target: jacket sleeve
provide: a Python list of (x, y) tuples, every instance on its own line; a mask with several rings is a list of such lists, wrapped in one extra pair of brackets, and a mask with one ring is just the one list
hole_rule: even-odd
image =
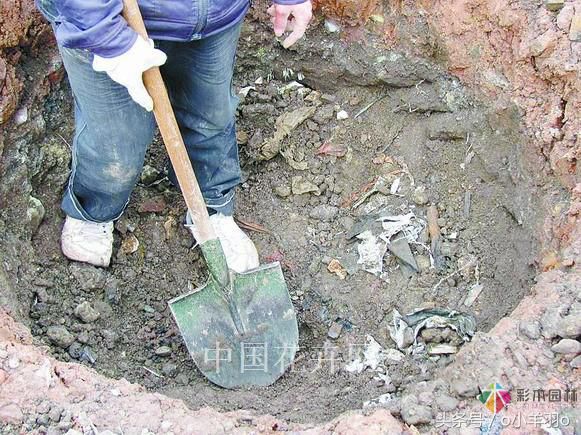
[(285, 5), (293, 5), (305, 3), (308, 0), (274, 0), (275, 5), (276, 4)]
[(135, 42), (137, 35), (128, 25), (122, 16), (123, 0), (56, 0), (57, 21), (56, 35), (58, 42), (65, 47), (76, 49), (86, 49), (97, 55), (110, 58), (125, 53)]

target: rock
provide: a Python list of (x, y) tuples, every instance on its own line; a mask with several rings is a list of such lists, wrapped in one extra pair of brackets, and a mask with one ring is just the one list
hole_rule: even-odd
[(89, 338), (89, 333), (86, 331), (82, 331), (77, 337), (77, 341), (80, 343), (86, 344), (89, 342), (90, 336)]
[(420, 335), (423, 340), (427, 343), (431, 342), (436, 343), (440, 343), (445, 340), (444, 339), (443, 334), (443, 330), (439, 328), (426, 328), (421, 330)]
[(55, 423), (57, 423), (60, 421), (63, 410), (63, 407), (57, 404), (54, 404), (48, 414), (49, 420)]
[(169, 363), (165, 363), (162, 367), (162, 373), (166, 376), (171, 377), (175, 377), (178, 371), (178, 367), (175, 364), (167, 362)]
[(89, 265), (77, 263), (74, 263), (69, 266), (69, 270), (76, 279), (83, 290), (87, 291), (99, 289), (103, 288), (106, 282), (106, 275), (102, 270)]
[(564, 0), (546, 0), (545, 3), (546, 8), (550, 11), (554, 11), (552, 12), (559, 11), (564, 5)]
[(457, 266), (460, 271), (460, 273), (465, 279), (469, 279), (474, 273), (478, 264), (478, 259), (475, 255), (471, 254), (467, 254), (461, 256), (457, 261)]
[(83, 346), (82, 344), (78, 342), (74, 342), (68, 349), (68, 353), (72, 359), (80, 359), (83, 351)]
[(573, 17), (571, 21), (571, 23), (569, 31), (569, 40), (577, 42), (581, 41), (581, 12), (577, 10), (577, 12)]
[(155, 350), (155, 354), (158, 356), (165, 357), (171, 355), (172, 351), (170, 347), (168, 346), (160, 346)]
[(75, 316), (85, 323), (91, 323), (95, 321), (100, 317), (100, 313), (92, 307), (92, 306), (88, 301), (84, 301), (75, 308), (74, 311)]
[(336, 116), (337, 120), (342, 121), (340, 120), (345, 120), (349, 118), (349, 114), (344, 110), (342, 110), (338, 112)]
[(167, 205), (162, 195), (157, 197), (145, 200), (138, 205), (138, 213), (160, 213), (164, 211)]
[(286, 198), (291, 195), (291, 189), (289, 186), (285, 185), (280, 185), (274, 188), (274, 190), (276, 195), (282, 198)]
[(581, 344), (579, 341), (571, 339), (562, 339), (558, 343), (551, 347), (551, 350), (556, 353), (563, 354), (576, 354), (581, 353)]
[(427, 424), (431, 422), (432, 418), (432, 412), (429, 406), (419, 404), (416, 396), (412, 395), (407, 395), (402, 398), (401, 405), (401, 416), (405, 423), (409, 425)]
[(581, 315), (571, 314), (567, 316), (562, 318), (558, 321), (556, 326), (557, 330), (557, 335), (564, 338), (575, 338), (581, 335)]
[(544, 338), (548, 339), (552, 339), (558, 335), (558, 324), (560, 319), (559, 310), (555, 307), (548, 307), (545, 311), (541, 317), (540, 321), (541, 325), (541, 333)]
[(541, 325), (539, 321), (535, 320), (522, 320), (519, 325), (519, 330), (522, 334), (531, 339), (535, 340), (541, 338)]
[(338, 339), (342, 331), (343, 325), (342, 323), (335, 321), (331, 324), (331, 325), (328, 331), (327, 336), (332, 339)]
[(139, 241), (133, 233), (129, 233), (122, 241), (120, 249), (123, 254), (128, 255), (134, 253), (138, 250), (140, 244)]
[(412, 199), (416, 205), (426, 205), (429, 201), (428, 193), (427, 192), (425, 187), (423, 186), (418, 186), (414, 191), (412, 195)]
[(47, 337), (51, 342), (59, 347), (63, 348), (67, 348), (75, 341), (75, 337), (63, 326), (50, 326), (47, 330)]
[[(573, 368), (581, 368), (581, 355), (580, 355), (576, 357), (570, 362), (570, 366)], [(0, 383), (1, 385), (1, 381)]]
[(144, 165), (140, 178), (140, 182), (146, 186), (150, 185), (155, 182), (159, 178), (160, 172), (155, 168), (149, 165)]
[(299, 195), (309, 193), (313, 193), (319, 196), (319, 190), (318, 186), (311, 182), (305, 179), (301, 176), (292, 177), (291, 184), (292, 193), (295, 195)]
[(457, 395), (463, 397), (468, 397), (475, 398), (479, 392), (478, 386), (477, 382), (466, 378), (459, 378), (453, 380), (450, 384), (451, 391)]
[(449, 395), (443, 394), (435, 398), (435, 402), (438, 407), (441, 411), (450, 412), (456, 409), (459, 403), (457, 399)]
[(17, 404), (13, 403), (8, 403), (0, 408), (0, 421), (4, 424), (17, 424), (22, 423), (24, 417), (23, 413), (21, 409)]
[(29, 197), (27, 212), (27, 219), (29, 223), (29, 227), (33, 235), (37, 231), (45, 215), (45, 208), (40, 200), (32, 196)]
[(113, 278), (108, 279), (105, 288), (105, 300), (111, 304), (119, 304), (121, 299), (121, 290), (119, 285), (119, 281), (115, 278), (111, 277)]
[(338, 207), (333, 206), (326, 204), (322, 204), (315, 207), (310, 210), (309, 215), (311, 218), (329, 222), (334, 220), (337, 215), (339, 210)]
[(575, 13), (574, 8), (572, 4), (567, 4), (562, 8), (557, 17), (557, 25), (560, 30), (567, 32), (571, 25), (572, 19)]

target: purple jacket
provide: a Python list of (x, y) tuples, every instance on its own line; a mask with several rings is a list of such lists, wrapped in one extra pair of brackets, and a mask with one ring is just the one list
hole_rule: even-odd
[[(137, 38), (137, 34), (129, 27), (121, 15), (123, 6), (122, 0), (36, 0), (37, 7), (55, 27), (57, 40), (64, 48), (85, 49), (103, 57), (113, 57), (121, 54), (128, 50)], [(149, 35), (152, 39), (187, 41), (198, 39), (215, 34), (235, 24), (244, 18), (250, 4), (250, 0), (138, 0), (139, 4)], [(273, 0), (278, 4), (290, 5), (303, 3), (307, 0)]]

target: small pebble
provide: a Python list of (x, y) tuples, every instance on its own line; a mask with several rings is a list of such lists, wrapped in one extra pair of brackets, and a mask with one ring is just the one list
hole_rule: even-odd
[(172, 351), (170, 347), (168, 346), (160, 346), (155, 350), (155, 354), (163, 357), (171, 355)]
[(334, 321), (328, 331), (328, 337), (332, 339), (338, 339), (342, 331), (343, 326), (342, 323)]
[(562, 339), (558, 343), (551, 347), (551, 350), (556, 353), (563, 354), (576, 354), (581, 353), (581, 344), (579, 341), (571, 339)]

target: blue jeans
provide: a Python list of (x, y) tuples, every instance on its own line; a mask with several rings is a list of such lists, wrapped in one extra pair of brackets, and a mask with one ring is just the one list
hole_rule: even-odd
[[(153, 115), (134, 103), (125, 88), (113, 81), (104, 73), (95, 72), (91, 67), (92, 57), (87, 51), (59, 47), (72, 89), (75, 103), (75, 132), (72, 155), (72, 170), (61, 207), (67, 215), (77, 219), (99, 222), (107, 222), (119, 218), (124, 210), (141, 172), (147, 147), (152, 141), (155, 126)], [(234, 188), (239, 184), (241, 176), (235, 130), (235, 111), (239, 100), (232, 91), (232, 78), (236, 49), (241, 25), (236, 25), (216, 35), (200, 40), (186, 42), (156, 41), (156, 46), (168, 55), (167, 62), (161, 69), (185, 144), (209, 211), (232, 215)], [(170, 167), (169, 179), (177, 185), (175, 175)]]

